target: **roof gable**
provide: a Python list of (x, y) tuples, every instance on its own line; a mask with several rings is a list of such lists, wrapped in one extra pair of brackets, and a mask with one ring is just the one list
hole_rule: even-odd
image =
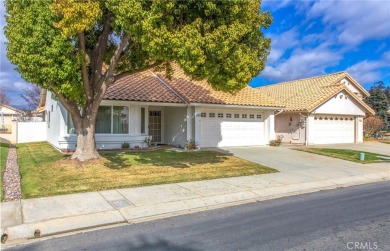
[(373, 110), (348, 89), (342, 81), (343, 79), (347, 78), (358, 87), (365, 89), (360, 85), (354, 82), (353, 78), (346, 72), (338, 72), (336, 73), (330, 74), (308, 78), (290, 81), (257, 88), (258, 91), (271, 97), (278, 99), (284, 103), (287, 111), (303, 111), (310, 112), (328, 100), (336, 94), (343, 90), (347, 91), (350, 95), (370, 113), (374, 113)]

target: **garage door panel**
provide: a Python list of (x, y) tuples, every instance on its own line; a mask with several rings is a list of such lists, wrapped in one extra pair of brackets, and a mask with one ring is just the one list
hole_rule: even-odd
[[(211, 111), (206, 113), (206, 117), (201, 117), (201, 147), (212, 147), (235, 146), (240, 146), (259, 145), (264, 144), (264, 122), (259, 118), (249, 118), (249, 112), (247, 113), (247, 118), (242, 119), (242, 113), (239, 113), (241, 118), (226, 118), (226, 113), (237, 114), (239, 112), (226, 112), (218, 110), (216, 111)], [(225, 118), (217, 118), (219, 117), (210, 118), (208, 113), (216, 113), (214, 114), (223, 113)]]
[(353, 116), (325, 115), (315, 115), (314, 120), (312, 131), (312, 137), (311, 143), (318, 144), (348, 143), (355, 143), (355, 122)]

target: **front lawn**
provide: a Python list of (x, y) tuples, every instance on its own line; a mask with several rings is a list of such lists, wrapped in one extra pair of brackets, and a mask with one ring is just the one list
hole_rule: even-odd
[(18, 159), (21, 170), (23, 198), (28, 198), (72, 193), (141, 186), (220, 178), (278, 172), (276, 170), (251, 162), (232, 156), (210, 151), (178, 152), (174, 150), (164, 149), (145, 152), (102, 153), (103, 158), (83, 163), (69, 159), (69, 157), (60, 153), (45, 142), (38, 143), (18, 144)]
[(7, 157), (8, 155), (9, 144), (7, 143), (0, 143), (0, 164), (1, 176), (0, 187), (1, 185), (0, 201), (2, 201), (4, 197), (3, 190), (3, 173), (5, 169)]
[(345, 149), (341, 149), (319, 148), (297, 148), (293, 150), (295, 150), (307, 152), (326, 156), (336, 158), (342, 159), (359, 163), (367, 164), (372, 163), (382, 162), (384, 161), (388, 162), (390, 160), (385, 160), (378, 157), (378, 156), (382, 156), (389, 157), (390, 159), (390, 156), (382, 155), (374, 153), (366, 152), (362, 152), (365, 153), (365, 157), (364, 161), (359, 161), (361, 151), (351, 150)]

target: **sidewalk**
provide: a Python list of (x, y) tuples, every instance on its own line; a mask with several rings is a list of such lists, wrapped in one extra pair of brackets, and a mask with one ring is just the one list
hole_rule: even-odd
[(7, 244), (11, 244), (16, 240), (23, 240), (108, 225), (122, 223), (131, 223), (183, 214), (227, 206), (276, 198), (292, 195), (312, 192), (386, 180), (390, 180), (390, 174), (389, 167), (384, 164), (360, 169), (356, 172), (339, 173), (318, 169), (305, 172), (299, 171), (282, 172), (269, 174), (219, 179), (204, 181), (189, 182), (136, 188), (110, 190), (98, 192), (83, 193), (7, 202), (1, 203), (1, 234), (6, 234), (8, 239)]

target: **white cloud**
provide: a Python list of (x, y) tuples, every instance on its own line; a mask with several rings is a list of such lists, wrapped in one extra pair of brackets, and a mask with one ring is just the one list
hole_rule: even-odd
[(299, 41), (298, 40), (299, 33), (297, 32), (297, 28), (293, 28), (289, 30), (280, 34), (270, 34), (267, 36), (271, 38), (271, 52), (269, 56), (268, 57), (268, 61), (271, 62), (275, 62), (279, 60), (287, 50), (293, 48), (298, 45)]
[(299, 48), (293, 51), (292, 55), (288, 59), (273, 66), (269, 65), (264, 69), (260, 76), (273, 80), (280, 81), (284, 81), (322, 74), (326, 73), (325, 72), (325, 68), (334, 65), (338, 64), (338, 63), (342, 57), (338, 52), (329, 50), (328, 48), (324, 48), (320, 46), (319, 47), (312, 49), (308, 51)]
[(384, 68), (386, 68), (390, 69), (390, 51), (386, 52), (386, 54), (385, 52), (380, 60), (364, 60), (357, 63), (348, 67), (346, 71), (359, 81), (359, 83), (364, 84), (362, 85), (372, 83), (377, 81), (381, 79), (381, 74), (380, 70)]
[(309, 9), (308, 14), (308, 18), (321, 18), (323, 23), (332, 27), (336, 31), (334, 34), (337, 40), (347, 46), (356, 46), (367, 40), (376, 40), (388, 37), (390, 36), (390, 5), (388, 0), (357, 1), (347, 0), (341, 1), (339, 0), (332, 0), (328, 1), (319, 1), (314, 3)]

